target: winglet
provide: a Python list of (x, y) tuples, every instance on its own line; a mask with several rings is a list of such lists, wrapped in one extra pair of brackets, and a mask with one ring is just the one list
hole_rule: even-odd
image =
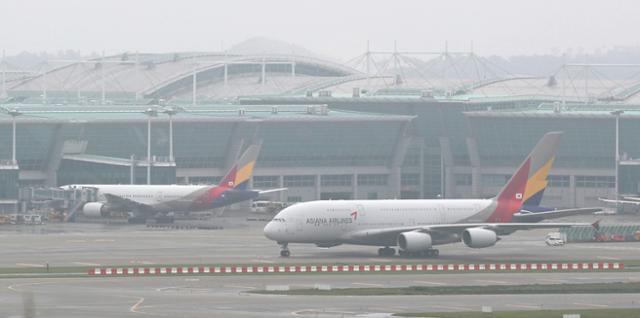
[(495, 210), (489, 217), (487, 222), (507, 222), (511, 221), (513, 214), (519, 211), (524, 202), (544, 190), (547, 183), (547, 176), (555, 157), (562, 136), (562, 132), (549, 132), (543, 136), (506, 185), (505, 185), (496, 198), (497, 206)]

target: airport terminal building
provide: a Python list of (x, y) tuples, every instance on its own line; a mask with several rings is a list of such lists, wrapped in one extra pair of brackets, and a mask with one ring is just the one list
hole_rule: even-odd
[[(8, 99), (0, 107), (0, 211), (15, 211), (20, 187), (53, 186), (75, 183), (146, 184), (147, 165), (151, 164), (151, 184), (191, 184), (216, 183), (250, 142), (263, 142), (252, 183), (258, 189), (285, 187), (289, 190), (271, 199), (294, 202), (318, 199), (480, 198), (494, 196), (539, 139), (548, 130), (566, 132), (542, 204), (553, 207), (574, 207), (600, 205), (598, 197), (614, 197), (617, 178), (620, 194), (640, 193), (640, 105), (636, 104), (640, 87), (635, 81), (616, 88), (596, 87), (593, 80), (563, 79), (562, 72), (548, 78), (504, 76), (447, 83), (410, 74), (405, 70), (373, 74), (349, 65), (296, 55), (185, 54), (123, 55), (65, 65), (28, 78), (9, 83)], [(616, 130), (619, 134), (619, 173), (616, 179)], [(13, 124), (16, 128), (16, 161), (12, 161)], [(584, 89), (564, 89), (570, 84)]]

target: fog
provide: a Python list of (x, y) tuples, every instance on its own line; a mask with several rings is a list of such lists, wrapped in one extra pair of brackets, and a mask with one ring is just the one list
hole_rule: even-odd
[(180, 1), (124, 0), (101, 1), (63, 0), (57, 1), (35, 0), (3, 0), (0, 4), (1, 47), (9, 56), (24, 51), (53, 51), (69, 49), (80, 50), (84, 53), (97, 52), (116, 53), (126, 51), (155, 52), (182, 51), (213, 51), (226, 48), (255, 36), (274, 38), (301, 46), (325, 56), (346, 60), (364, 52), (368, 40), (372, 49), (391, 50), (396, 40), (399, 50), (443, 50), (447, 41), (449, 51), (472, 50), (478, 54), (507, 56), (541, 54), (595, 54), (619, 46), (638, 46), (637, 30), (639, 25), (640, 4), (635, 1), (503, 1), (499, 0), (479, 1), (303, 1), (286, 0), (264, 1), (239, 0), (227, 2), (187, 0)]

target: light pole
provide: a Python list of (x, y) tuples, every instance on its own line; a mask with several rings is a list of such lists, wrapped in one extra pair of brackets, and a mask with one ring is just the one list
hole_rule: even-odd
[(618, 205), (617, 201), (619, 198), (619, 163), (620, 159), (619, 144), (619, 124), (620, 116), (625, 112), (622, 110), (615, 110), (610, 113), (615, 116), (615, 150), (616, 151), (615, 156), (615, 192), (616, 208), (616, 212), (618, 209)]
[(165, 109), (163, 112), (166, 113), (169, 117), (169, 158), (170, 162), (174, 162), (173, 140), (173, 116), (175, 115), (179, 112), (183, 110), (182, 108), (178, 107), (170, 107)]
[(151, 130), (151, 121), (152, 117), (156, 117), (157, 115), (157, 110), (153, 108), (148, 108), (144, 113), (148, 116), (147, 127), (147, 180), (147, 184), (151, 184)]
[(17, 165), (16, 154), (16, 126), (17, 122), (16, 117), (21, 115), (23, 114), (16, 109), (14, 108), (12, 109), (5, 109), (8, 115), (12, 116), (12, 162), (11, 160), (12, 165)]

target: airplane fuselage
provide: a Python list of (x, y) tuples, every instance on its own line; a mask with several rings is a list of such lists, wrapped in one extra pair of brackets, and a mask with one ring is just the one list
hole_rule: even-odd
[(190, 212), (207, 210), (220, 207), (254, 198), (258, 196), (257, 191), (243, 190), (237, 190), (230, 188), (220, 186), (200, 185), (88, 185), (74, 185), (64, 186), (67, 188), (93, 188), (97, 190), (97, 202), (105, 202), (109, 201), (105, 194), (119, 197), (123, 199), (132, 201), (148, 207), (148, 212), (158, 213), (179, 212)]
[(351, 244), (392, 246), (396, 244), (396, 237), (390, 237), (382, 242), (378, 240), (357, 239), (356, 241), (348, 234), (370, 230), (441, 224), (484, 222), (480, 218), (485, 215), (484, 211), (492, 212), (496, 205), (494, 200), (471, 199), (465, 200), (357, 200), (315, 201), (297, 204), (287, 208), (277, 214), (264, 230), (265, 236), (273, 240), (284, 243), (313, 243), (323, 246), (329, 246), (347, 243)]

